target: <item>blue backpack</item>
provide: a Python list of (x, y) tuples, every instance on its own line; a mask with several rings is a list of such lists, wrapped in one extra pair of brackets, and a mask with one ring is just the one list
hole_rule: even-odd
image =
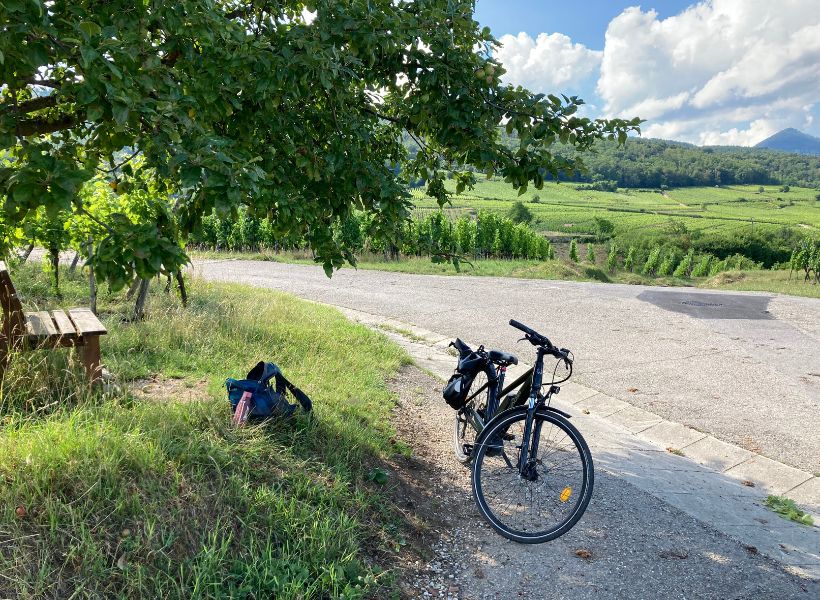
[[(246, 379), (240, 380), (230, 378), (225, 381), (232, 412), (236, 410), (237, 405), (246, 391), (251, 393), (252, 408), (248, 417), (255, 419), (262, 419), (274, 417), (289, 417), (298, 407), (287, 402), (286, 395), (289, 390), (302, 407), (305, 412), (310, 412), (312, 408), (312, 403), (309, 397), (286, 379), (276, 364), (260, 361), (248, 374)], [(275, 388), (271, 387), (271, 379), (275, 380)]]

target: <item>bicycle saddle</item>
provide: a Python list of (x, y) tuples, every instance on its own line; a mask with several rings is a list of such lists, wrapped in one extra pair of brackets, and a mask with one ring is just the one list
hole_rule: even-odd
[(509, 353), (497, 350), (491, 350), (488, 355), (490, 361), (497, 364), (514, 365), (518, 363), (517, 357)]

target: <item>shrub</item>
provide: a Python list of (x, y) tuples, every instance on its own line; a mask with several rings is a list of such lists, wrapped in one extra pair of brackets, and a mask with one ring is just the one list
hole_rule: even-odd
[(596, 255), (593, 244), (587, 244), (587, 250), (586, 257), (587, 261), (593, 264), (595, 264), (596, 260)]
[(684, 257), (678, 265), (673, 274), (676, 277), (690, 278), (694, 267), (694, 250), (691, 249)]
[(697, 264), (692, 271), (691, 276), (696, 277), (702, 277), (706, 276), (710, 274), (710, 270), (711, 262), (713, 258), (711, 254), (707, 254), (702, 256)]
[(655, 246), (650, 252), (647, 258), (642, 271), (643, 275), (656, 276), (660, 263), (661, 251), (660, 247)]
[(570, 245), (569, 256), (570, 260), (577, 263), (579, 260), (577, 245), (576, 239), (572, 239)]
[(610, 273), (613, 274), (617, 271), (618, 256), (618, 252), (616, 244), (612, 243), (607, 258), (607, 267)]
[(632, 272), (634, 268), (635, 264), (635, 254), (636, 250), (634, 246), (630, 246), (626, 257), (624, 261), (624, 269), (630, 272)]
[(521, 201), (516, 201), (508, 212), (508, 217), (515, 223), (530, 223), (533, 219), (533, 215), (530, 209)]
[(671, 276), (678, 262), (677, 252), (671, 251), (666, 255), (658, 268), (658, 275), (663, 276)]

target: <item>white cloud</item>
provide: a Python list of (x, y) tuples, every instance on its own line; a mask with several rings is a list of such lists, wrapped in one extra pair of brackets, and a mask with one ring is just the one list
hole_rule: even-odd
[(602, 57), (602, 52), (591, 50), (582, 44), (575, 43), (566, 35), (559, 33), (546, 34), (541, 32), (535, 40), (526, 33), (522, 32), (517, 35), (503, 35), (499, 40), (501, 45), (494, 54), (494, 58), (500, 61), (506, 70), (504, 80), (515, 85), (522, 85), (536, 92), (570, 91), (578, 88), (584, 80), (596, 74)]
[(678, 15), (660, 20), (654, 11), (643, 12), (639, 7), (628, 8), (610, 23), (607, 31), (597, 90), (604, 102), (606, 115), (639, 116), (651, 120), (644, 127), (644, 135), (684, 140), (704, 144), (754, 144), (783, 127), (811, 125), (812, 106), (820, 101), (820, 3), (816, 0), (712, 0), (693, 5)]

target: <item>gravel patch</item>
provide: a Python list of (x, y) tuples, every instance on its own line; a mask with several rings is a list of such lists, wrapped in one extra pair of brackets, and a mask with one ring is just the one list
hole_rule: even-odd
[(479, 515), (470, 492), (470, 471), (455, 461), (451, 448), (452, 412), (441, 399), (441, 383), (415, 367), (404, 368), (390, 384), (400, 399), (393, 416), (399, 439), (412, 448), (412, 456), (397, 460), (391, 465), (411, 505), (408, 510), (424, 529), (419, 541), (428, 548), (419, 553), (428, 557), (408, 562), (401, 573), (402, 594), (407, 598), (446, 598), (462, 600), (505, 598), (619, 598), (676, 599), (680, 598), (753, 599), (814, 598), (820, 596), (820, 584), (784, 570), (780, 565), (759, 555), (754, 547), (746, 547), (665, 503), (635, 488), (626, 479), (597, 468), (594, 497), (582, 520), (570, 532), (558, 539), (541, 545), (518, 545), (497, 535)]

